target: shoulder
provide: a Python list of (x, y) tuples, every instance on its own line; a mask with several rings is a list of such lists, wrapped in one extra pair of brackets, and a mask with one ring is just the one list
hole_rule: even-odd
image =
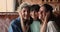
[(54, 25), (54, 21), (49, 21), (47, 24), (49, 25), (47, 26)]
[(55, 22), (56, 21), (49, 21), (47, 24), (48, 27), (50, 27), (54, 28), (55, 27), (56, 29), (57, 25)]
[(19, 25), (20, 23), (20, 18), (19, 17), (11, 21), (10, 25)]
[(56, 21), (49, 21), (47, 24), (47, 31), (52, 32), (57, 32), (58, 30), (57, 31), (58, 28), (55, 22)]
[(9, 31), (15, 31), (13, 32), (22, 31), (21, 25), (20, 22), (20, 18), (19, 17), (11, 21), (9, 28)]

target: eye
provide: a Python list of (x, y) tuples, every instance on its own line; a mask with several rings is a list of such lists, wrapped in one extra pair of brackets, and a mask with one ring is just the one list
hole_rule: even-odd
[(25, 10), (22, 11), (25, 12)]

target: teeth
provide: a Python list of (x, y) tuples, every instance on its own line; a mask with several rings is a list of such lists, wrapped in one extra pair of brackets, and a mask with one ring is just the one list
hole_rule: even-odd
[(39, 15), (39, 18), (41, 18), (41, 15)]

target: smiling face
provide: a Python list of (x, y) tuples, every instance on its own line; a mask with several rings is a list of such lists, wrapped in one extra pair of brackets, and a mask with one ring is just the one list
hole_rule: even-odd
[(32, 20), (37, 20), (38, 16), (38, 12), (40, 8), (41, 7), (37, 4), (33, 5), (30, 7), (30, 16), (34, 19)]
[(38, 16), (38, 12), (34, 11), (31, 11), (30, 14), (32, 18), (36, 20)]
[(39, 17), (39, 19), (43, 19), (43, 21), (46, 15), (45, 9), (46, 10), (44, 6), (41, 6), (39, 12), (38, 11)]
[(28, 19), (30, 17), (30, 13), (28, 12), (30, 12), (28, 8), (23, 8), (22, 11), (22, 15), (23, 19)]

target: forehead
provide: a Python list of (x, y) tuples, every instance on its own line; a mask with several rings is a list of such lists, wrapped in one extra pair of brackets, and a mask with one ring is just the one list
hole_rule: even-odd
[(21, 10), (28, 10), (28, 8), (24, 8)]
[(27, 8), (23, 8), (22, 11), (23, 12), (24, 11), (29, 13), (31, 11)]
[(40, 10), (45, 10), (45, 8), (46, 7), (42, 6), (41, 5)]

